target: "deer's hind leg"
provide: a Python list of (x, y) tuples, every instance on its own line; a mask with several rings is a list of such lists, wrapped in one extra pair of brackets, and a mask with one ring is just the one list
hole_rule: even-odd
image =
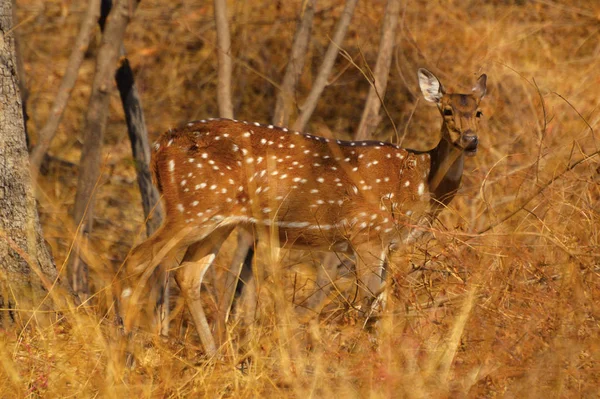
[(381, 246), (365, 244), (355, 249), (356, 255), (356, 261), (355, 265), (356, 269), (357, 287), (358, 296), (356, 298), (361, 309), (365, 314), (369, 314), (373, 303), (381, 293), (385, 280), (385, 272), (387, 248), (381, 248)]
[[(133, 249), (125, 266), (124, 288), (121, 292), (120, 297), (121, 314), (126, 332), (130, 332), (137, 323), (141, 314), (147, 314), (149, 304), (151, 304), (156, 312), (156, 304), (160, 295), (156, 293), (156, 287), (161, 285), (165, 280), (166, 268), (172, 268), (178, 263), (177, 259), (189, 245), (200, 240), (213, 230), (215, 226), (203, 229), (196, 229), (192, 226), (181, 227), (176, 228), (167, 222), (149, 238)], [(161, 324), (154, 320), (154, 326)]]
[[(175, 278), (183, 295), (206, 353), (210, 356), (214, 355), (217, 351), (217, 347), (210, 328), (207, 321), (201, 298), (201, 287), (204, 276), (206, 272), (213, 264), (222, 244), (229, 235), (235, 226), (225, 226), (216, 229), (208, 236), (190, 246), (182, 262), (175, 271)], [(224, 315), (216, 314), (219, 320), (215, 325), (223, 327), (225, 323), (219, 319)], [(224, 331), (216, 331), (220, 344), (224, 335)]]
[(218, 292), (217, 304), (218, 308), (218, 316), (216, 329), (222, 334), (225, 330), (225, 325), (233, 311), (234, 305), (241, 296), (242, 292), (252, 276), (252, 263), (254, 252), (255, 238), (253, 232), (242, 226), (238, 226), (237, 246), (232, 259), (223, 279), (222, 291)]

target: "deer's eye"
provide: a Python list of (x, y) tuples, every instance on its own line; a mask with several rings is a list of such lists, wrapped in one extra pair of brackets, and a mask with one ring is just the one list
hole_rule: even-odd
[(479, 109), (476, 113), (476, 117), (479, 118), (481, 118), (483, 116), (483, 112), (480, 110)]
[(451, 108), (445, 108), (443, 111), (443, 115), (446, 116), (452, 116), (453, 114), (453, 112)]

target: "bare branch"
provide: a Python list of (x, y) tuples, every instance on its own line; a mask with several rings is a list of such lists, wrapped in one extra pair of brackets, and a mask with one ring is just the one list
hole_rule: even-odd
[(304, 0), (304, 12), (299, 22), (292, 47), (290, 57), (278, 96), (277, 97), (273, 119), (273, 124), (284, 126), (288, 124), (292, 106), (293, 98), (297, 83), (305, 62), (311, 32), (315, 9), (316, 0)]
[(385, 10), (380, 42), (380, 46), (373, 77), (374, 82), (372, 82), (365, 105), (359, 126), (355, 135), (355, 140), (363, 140), (369, 138), (380, 121), (379, 112), (382, 100), (385, 94), (395, 41), (396, 33), (400, 10), (400, 0), (388, 0)]
[(338, 54), (341, 45), (347, 32), (351, 20), (358, 0), (347, 0), (343, 11), (339, 19), (333, 36), (326, 52), (310, 93), (301, 107), (301, 112), (293, 126), (294, 130), (299, 131), (303, 131), (314, 110), (321, 95), (327, 84), (328, 79)]
[[(150, 170), (150, 147), (143, 109), (131, 67), (128, 60), (124, 44), (121, 42), (119, 50), (120, 59), (118, 68), (115, 74), (115, 79), (122, 103), (127, 125), (127, 129), (132, 149), (132, 153), (135, 163), (138, 184), (140, 191), (146, 226), (147, 237), (160, 227), (163, 217), (163, 211), (159, 191), (153, 186)], [(107, 19), (112, 7), (112, 0), (101, 0), (101, 14), (98, 21), (101, 30), (104, 34)]]
[(87, 11), (82, 21), (80, 29), (70, 56), (66, 70), (60, 85), (47, 121), (40, 131), (38, 137), (38, 143), (33, 149), (30, 158), (31, 167), (34, 179), (38, 172), (43, 159), (55, 135), (74, 86), (78, 76), (78, 72), (83, 60), (85, 51), (88, 47), (93, 27), (98, 19), (100, 14), (100, 0), (89, 0)]
[[(150, 170), (150, 148), (147, 130), (141, 101), (135, 84), (133, 72), (126, 57), (122, 58), (119, 67), (116, 72), (115, 78), (120, 95), (127, 123), (127, 129), (131, 145), (142, 202), (146, 224), (147, 235), (149, 236), (161, 226), (163, 214), (159, 191), (153, 186)], [(125, 53), (125, 49), (121, 43), (121, 53)]]
[(590, 154), (585, 154), (582, 158), (575, 162), (566, 166), (561, 172), (556, 174), (528, 197), (524, 200), (518, 208), (502, 217), (502, 218), (493, 223), (492, 223), (478, 231), (477, 231), (476, 235), (481, 235), (505, 222), (521, 211), (526, 210), (525, 207), (533, 200), (555, 182), (560, 179), (566, 174), (582, 163), (600, 155), (600, 149)]
[(224, 118), (233, 119), (233, 110), (231, 92), (232, 60), (230, 56), (231, 46), (230, 34), (227, 16), (226, 0), (214, 0), (214, 8), (217, 36), (218, 68), (218, 76), (217, 95), (219, 110), (219, 115)]

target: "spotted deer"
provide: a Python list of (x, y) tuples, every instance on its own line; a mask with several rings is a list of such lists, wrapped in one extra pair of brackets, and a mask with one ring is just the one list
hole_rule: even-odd
[(204, 274), (213, 262), (223, 242), (236, 226), (255, 229), (258, 234), (277, 234), (281, 247), (355, 253), (359, 306), (368, 306), (383, 284), (383, 267), (387, 253), (413, 240), (426, 231), (433, 217), (452, 200), (460, 185), (465, 155), (475, 155), (478, 144), (478, 121), (482, 114), (478, 106), (486, 91), (486, 75), (480, 75), (470, 94), (448, 94), (438, 79), (426, 69), (418, 69), (418, 80), (424, 99), (437, 105), (443, 119), (440, 144), (428, 151), (415, 151), (380, 141), (343, 141), (292, 131), (282, 127), (233, 120), (213, 119), (190, 123), (185, 127), (165, 132), (153, 148), (152, 168), (156, 183), (163, 196), (166, 212), (164, 224), (155, 234), (133, 250), (126, 265), (127, 285), (121, 295), (125, 312), (125, 329), (132, 329), (137, 312), (135, 306), (153, 285), (158, 265), (173, 271), (207, 353), (215, 354), (216, 346), (205, 316), (201, 300), (200, 289)]

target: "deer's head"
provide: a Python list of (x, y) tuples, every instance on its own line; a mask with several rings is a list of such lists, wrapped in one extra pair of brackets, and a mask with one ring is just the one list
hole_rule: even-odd
[(442, 139), (448, 141), (455, 146), (463, 150), (467, 155), (472, 156), (476, 153), (478, 144), (478, 122), (482, 115), (479, 105), (486, 92), (486, 82), (487, 78), (485, 74), (480, 75), (470, 94), (447, 93), (437, 77), (427, 70), (422, 68), (418, 70), (419, 84), (424, 97), (428, 101), (436, 104), (443, 118)]

